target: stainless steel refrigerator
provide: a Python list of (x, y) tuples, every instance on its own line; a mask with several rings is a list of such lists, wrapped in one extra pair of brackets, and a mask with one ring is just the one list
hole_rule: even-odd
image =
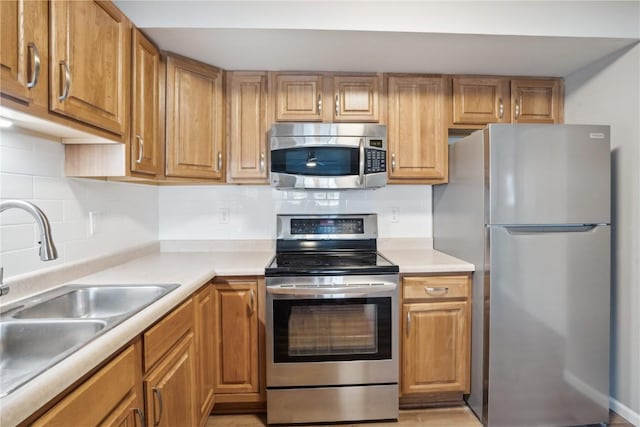
[(449, 184), (433, 186), (434, 248), (476, 264), (473, 279), (472, 315), (471, 392), (466, 401), (484, 425), (491, 426), (566, 426), (608, 422), (610, 289), (610, 126), (572, 125), (525, 125), (495, 124), (474, 133), (449, 145)]

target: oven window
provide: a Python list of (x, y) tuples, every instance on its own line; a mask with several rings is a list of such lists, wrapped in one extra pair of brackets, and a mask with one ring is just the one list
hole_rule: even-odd
[(357, 148), (345, 147), (306, 147), (302, 148), (292, 148), (275, 150), (271, 151), (271, 172), (299, 175), (322, 176), (334, 176), (359, 175), (359, 164), (358, 160), (359, 152)]
[(382, 298), (326, 299), (274, 300), (274, 362), (344, 361), (349, 360), (374, 360), (391, 358), (391, 297)]

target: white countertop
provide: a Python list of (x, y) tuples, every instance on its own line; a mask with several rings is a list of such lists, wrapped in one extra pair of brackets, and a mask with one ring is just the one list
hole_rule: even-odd
[[(205, 249), (201, 243), (195, 247), (188, 245), (181, 246), (177, 241), (162, 247), (173, 252), (155, 252), (70, 281), (64, 284), (156, 284), (179, 283), (179, 287), (114, 328), (93, 340), (81, 349), (0, 400), (0, 425), (8, 427), (18, 424), (90, 371), (145, 330), (215, 276), (263, 275), (265, 267), (274, 254), (269, 244), (261, 241), (256, 244), (248, 241), (242, 251), (235, 245), (231, 251), (225, 250), (226, 245), (218, 244)], [(383, 250), (385, 256), (400, 266), (400, 273), (420, 272), (424, 273), (473, 271), (473, 265), (431, 249), (399, 250)], [(196, 248), (203, 251), (188, 252)], [(254, 252), (246, 248), (255, 248)]]

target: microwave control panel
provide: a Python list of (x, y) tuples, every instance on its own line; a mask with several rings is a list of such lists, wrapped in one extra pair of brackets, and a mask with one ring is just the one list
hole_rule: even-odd
[(380, 173), (386, 172), (386, 151), (377, 149), (373, 149), (367, 148), (365, 151), (365, 174)]

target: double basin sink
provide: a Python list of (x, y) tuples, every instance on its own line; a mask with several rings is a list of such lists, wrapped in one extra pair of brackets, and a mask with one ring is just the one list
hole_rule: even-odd
[(178, 287), (178, 283), (145, 285), (68, 285), (18, 301), (0, 308), (0, 397), (6, 396), (22, 385), (123, 321)]

